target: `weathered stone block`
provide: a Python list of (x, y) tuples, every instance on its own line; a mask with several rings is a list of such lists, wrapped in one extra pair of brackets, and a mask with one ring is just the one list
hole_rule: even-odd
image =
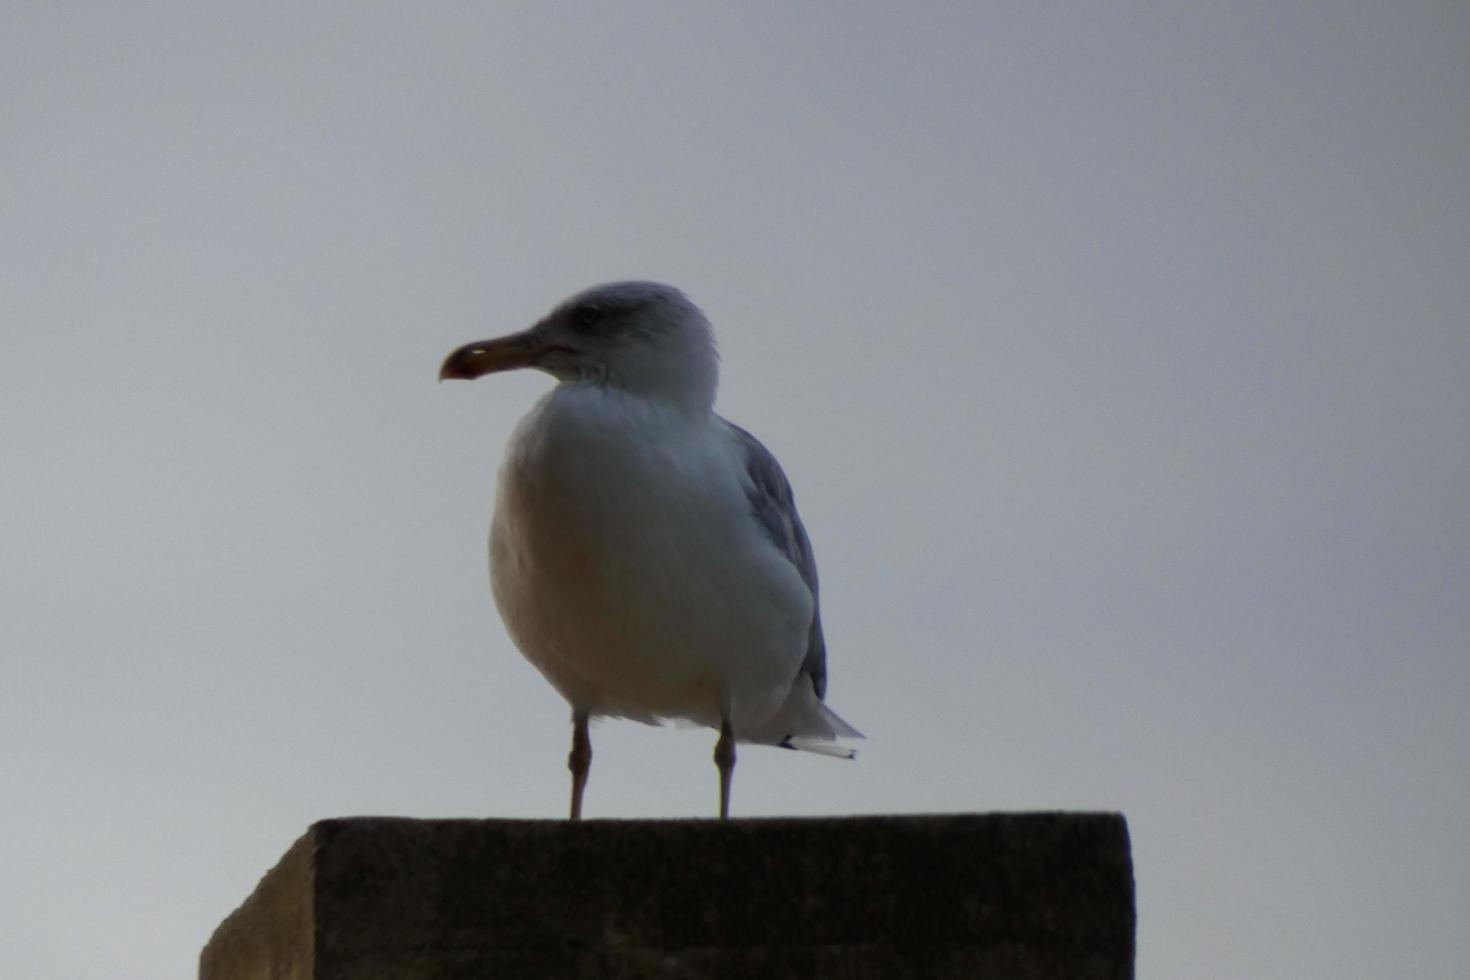
[(1120, 814), (1024, 814), (678, 821), (583, 821), (343, 819), (318, 822), (293, 846), (241, 907), (223, 922), (202, 953), (200, 980), (500, 980), (504, 978), (843, 978), (847, 980), (968, 977), (1095, 980), (1131, 978), (1134, 946), (1133, 881), (1126, 824)]

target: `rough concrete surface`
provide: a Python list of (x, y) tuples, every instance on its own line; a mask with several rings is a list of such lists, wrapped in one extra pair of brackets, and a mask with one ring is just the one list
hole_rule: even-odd
[(1133, 977), (1134, 938), (1133, 882), (1127, 825), (1119, 814), (1041, 813), (743, 820), (591, 821), (340, 819), (318, 822), (292, 847), (243, 905), (220, 925), (201, 955), (200, 980), (500, 980), (504, 978), (893, 978), (989, 978), (1097, 980)]

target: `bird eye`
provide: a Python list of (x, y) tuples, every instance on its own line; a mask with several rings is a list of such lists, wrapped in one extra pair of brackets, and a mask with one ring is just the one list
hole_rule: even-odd
[(573, 328), (579, 331), (588, 331), (597, 325), (602, 318), (602, 311), (596, 307), (584, 305), (576, 307), (572, 312), (570, 317)]

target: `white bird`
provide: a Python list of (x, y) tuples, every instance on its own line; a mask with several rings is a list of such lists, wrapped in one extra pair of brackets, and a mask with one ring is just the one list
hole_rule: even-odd
[(527, 331), (460, 347), (444, 360), (440, 379), (467, 379), (521, 367), (537, 367), (560, 382), (520, 421), (505, 452), (490, 535), (491, 590), (509, 634), (522, 653), (569, 702), (573, 718), (571, 819), (579, 819), (591, 757), (588, 718), (609, 715), (656, 725), (665, 719), (715, 728), (720, 734), (713, 756), (720, 774), (720, 815), (727, 818), (736, 741), (854, 756), (835, 740), (863, 736), (823, 704), (827, 675), (815, 560), (785, 473), (756, 437), (714, 413), (719, 358), (709, 322), (681, 291), (655, 282), (619, 282), (592, 288), (567, 299)]

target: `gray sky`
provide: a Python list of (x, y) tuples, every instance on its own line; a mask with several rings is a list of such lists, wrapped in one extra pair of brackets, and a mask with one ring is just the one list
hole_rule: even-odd
[[(559, 817), (566, 797), (567, 709), (508, 643), (489, 600), (484, 547), (494, 469), (511, 426), (550, 381), (532, 374), (437, 386), (438, 361), (459, 343), (527, 325), (568, 292), (608, 278), (657, 278), (683, 287), (712, 317), (725, 351), (721, 411), (757, 433), (786, 463), (821, 563), (833, 707), (870, 736), (856, 764), (752, 748), (742, 754), (733, 807), (742, 815), (1120, 808), (1130, 818), (1138, 877), (1141, 978), (1459, 977), (1470, 958), (1470, 451), (1470, 184), (1470, 9), (1461, 3), (1287, 4), (1042, 4), (253, 5), (8, 4), (0, 14), (0, 400), (0, 786), (0, 975), (33, 978), (192, 977), (201, 943), (310, 821), (339, 814)], [(590, 816), (711, 815), (716, 803), (712, 734), (609, 722), (595, 728)]]

